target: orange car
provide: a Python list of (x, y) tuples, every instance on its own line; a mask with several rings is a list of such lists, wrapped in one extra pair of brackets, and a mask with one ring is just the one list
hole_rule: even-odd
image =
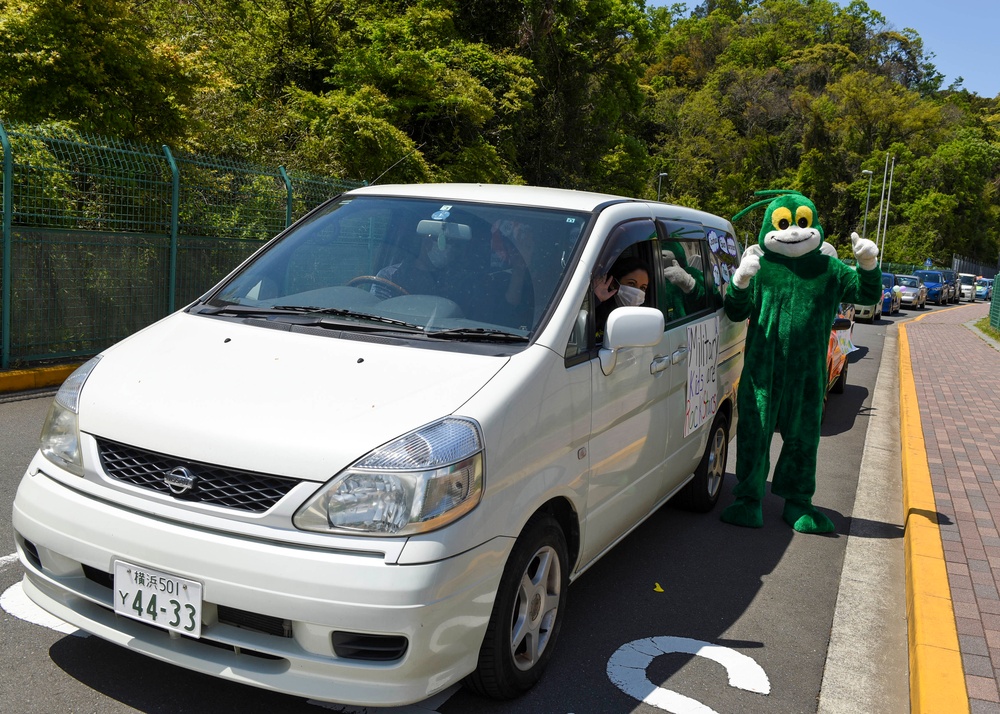
[(852, 341), (855, 309), (853, 304), (842, 303), (831, 332), (827, 356), (828, 379), (827, 384), (827, 391), (839, 394), (843, 393), (847, 383), (848, 369), (848, 356), (855, 348)]

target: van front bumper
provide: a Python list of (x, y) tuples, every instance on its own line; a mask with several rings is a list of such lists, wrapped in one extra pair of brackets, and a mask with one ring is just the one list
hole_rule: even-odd
[[(353, 705), (395, 706), (418, 702), (450, 686), (475, 669), (500, 577), (514, 539), (497, 538), (446, 560), (418, 565), (392, 565), (379, 555), (296, 546), (199, 528), (142, 514), (74, 490), (44, 473), (56, 468), (37, 456), (18, 488), (12, 513), (17, 549), (25, 570), (24, 591), (37, 605), (78, 628), (145, 655), (213, 676), (298, 696)], [(203, 611), (201, 639), (183, 637), (114, 613), (110, 575), (116, 558), (202, 582)], [(405, 644), (403, 653), (391, 661), (368, 661), (336, 654), (332, 633), (382, 637)], [(252, 627), (257, 617), (286, 624), (284, 634), (268, 633)], [(222, 612), (248, 613), (238, 622), (222, 617)]]

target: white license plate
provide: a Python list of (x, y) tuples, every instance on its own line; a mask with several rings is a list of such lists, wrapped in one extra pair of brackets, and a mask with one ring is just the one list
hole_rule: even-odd
[(200, 637), (202, 608), (202, 587), (201, 583), (150, 568), (116, 560), (114, 564), (114, 588), (115, 592), (114, 609), (117, 614), (141, 621), (161, 628), (194, 637)]

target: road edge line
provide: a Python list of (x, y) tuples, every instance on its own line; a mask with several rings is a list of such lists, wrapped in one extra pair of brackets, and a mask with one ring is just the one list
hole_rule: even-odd
[(970, 712), (970, 707), (943, 549), (911, 363), (907, 324), (899, 323), (900, 429), (903, 485), (904, 545), (906, 565), (906, 593), (910, 674), (910, 703), (913, 714), (928, 712)]

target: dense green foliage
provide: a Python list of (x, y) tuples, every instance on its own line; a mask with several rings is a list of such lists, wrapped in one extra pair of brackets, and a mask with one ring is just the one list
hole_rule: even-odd
[[(66, 121), (88, 131), (342, 177), (367, 180), (520, 182), (656, 197), (731, 216), (749, 202), (756, 188), (796, 188), (815, 199), (828, 239), (849, 255), (849, 233), (862, 228), (869, 182), (862, 169), (873, 171), (868, 235), (875, 233), (887, 153), (895, 158), (885, 258), (896, 262), (949, 261), (953, 252), (989, 263), (997, 259), (1000, 222), (1000, 105), (997, 98), (984, 98), (943, 82), (914, 30), (900, 30), (861, 0), (843, 6), (827, 0), (709, 0), (698, 6), (645, 7), (644, 0), (0, 0), (0, 119), (33, 122)], [(752, 214), (739, 224), (740, 233), (757, 234)]]

